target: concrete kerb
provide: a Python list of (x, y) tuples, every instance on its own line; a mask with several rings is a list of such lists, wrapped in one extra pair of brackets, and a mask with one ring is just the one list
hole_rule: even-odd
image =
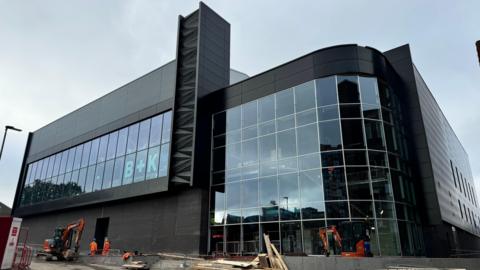
[[(110, 265), (120, 266), (126, 263), (122, 260), (122, 256), (80, 256), (77, 261), (87, 264)], [(136, 256), (133, 256), (132, 259), (134, 261), (142, 261), (146, 263), (151, 266), (160, 260), (160, 257), (157, 255), (140, 255)]]

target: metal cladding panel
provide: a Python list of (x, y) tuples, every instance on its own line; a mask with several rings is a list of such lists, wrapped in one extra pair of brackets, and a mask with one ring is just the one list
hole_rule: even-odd
[[(125, 85), (110, 93), (43, 127), (33, 133), (32, 141), (29, 153), (28, 163), (34, 160), (72, 146), (86, 140), (86, 137), (90, 138), (101, 135), (99, 129), (108, 125), (114, 122), (122, 121), (126, 118), (140, 112), (145, 109), (156, 105), (160, 103), (168, 103), (173, 98), (175, 83), (174, 85), (175, 71), (175, 60)], [(171, 107), (170, 104), (164, 108)]]
[(137, 250), (143, 253), (163, 252), (189, 254), (196, 255), (201, 254), (199, 247), (201, 236), (200, 229), (202, 216), (201, 209), (201, 201), (209, 196), (204, 190), (193, 189), (188, 191), (176, 192), (169, 192), (162, 196), (152, 196), (87, 206), (66, 211), (61, 211), (26, 217), (23, 225), (29, 228), (29, 243), (42, 245), (44, 240), (52, 237), (56, 227), (65, 225), (80, 218), (85, 218), (86, 224), (79, 250), (86, 253), (88, 249), (88, 245), (94, 236), (96, 219), (109, 217), (108, 237), (112, 244), (112, 249), (127, 250)]
[[(418, 92), (422, 115), (424, 121), (425, 131), (432, 168), (435, 191), (437, 195), (442, 220), (461, 228), (470, 233), (480, 236), (480, 229), (473, 224), (479, 223), (480, 212), (478, 207), (475, 205), (476, 197), (475, 190), (470, 187), (475, 187), (469, 161), (468, 155), (441, 110), (417, 69), (414, 67), (414, 73), (417, 84)], [(465, 209), (459, 209), (458, 201), (466, 207), (467, 211), (472, 211), (474, 216), (475, 222), (472, 220), (471, 213), (463, 213), (463, 218), (461, 213)], [(459, 172), (459, 178), (457, 178), (457, 169)]]

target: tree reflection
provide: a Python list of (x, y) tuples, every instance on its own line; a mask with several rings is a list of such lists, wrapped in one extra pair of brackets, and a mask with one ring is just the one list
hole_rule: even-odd
[(50, 200), (79, 195), (83, 193), (81, 186), (76, 183), (72, 182), (64, 183), (57, 183), (47, 182), (39, 180), (34, 180), (33, 185), (29, 185), (24, 187), (21, 199), (21, 205), (26, 205), (33, 204)]

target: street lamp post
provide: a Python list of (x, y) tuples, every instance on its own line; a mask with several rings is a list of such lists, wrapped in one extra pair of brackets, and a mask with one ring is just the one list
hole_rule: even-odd
[(23, 130), (14, 127), (12, 126), (7, 125), (6, 127), (5, 125), (5, 130), (2, 143), (0, 150), (0, 160), (2, 156), (2, 155), (5, 142), (8, 130), (11, 130), (20, 132)]

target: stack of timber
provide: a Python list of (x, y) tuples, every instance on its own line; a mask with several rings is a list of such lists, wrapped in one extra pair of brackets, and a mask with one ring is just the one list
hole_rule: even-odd
[(283, 270), (289, 270), (285, 262), (275, 246), (271, 243), (268, 235), (264, 234), (264, 240), (267, 250), (267, 254), (259, 254), (255, 259), (250, 262), (229, 260), (221, 259), (211, 261), (199, 262), (192, 266), (192, 269), (199, 270), (220, 270), (240, 268), (247, 269), (260, 269)]

